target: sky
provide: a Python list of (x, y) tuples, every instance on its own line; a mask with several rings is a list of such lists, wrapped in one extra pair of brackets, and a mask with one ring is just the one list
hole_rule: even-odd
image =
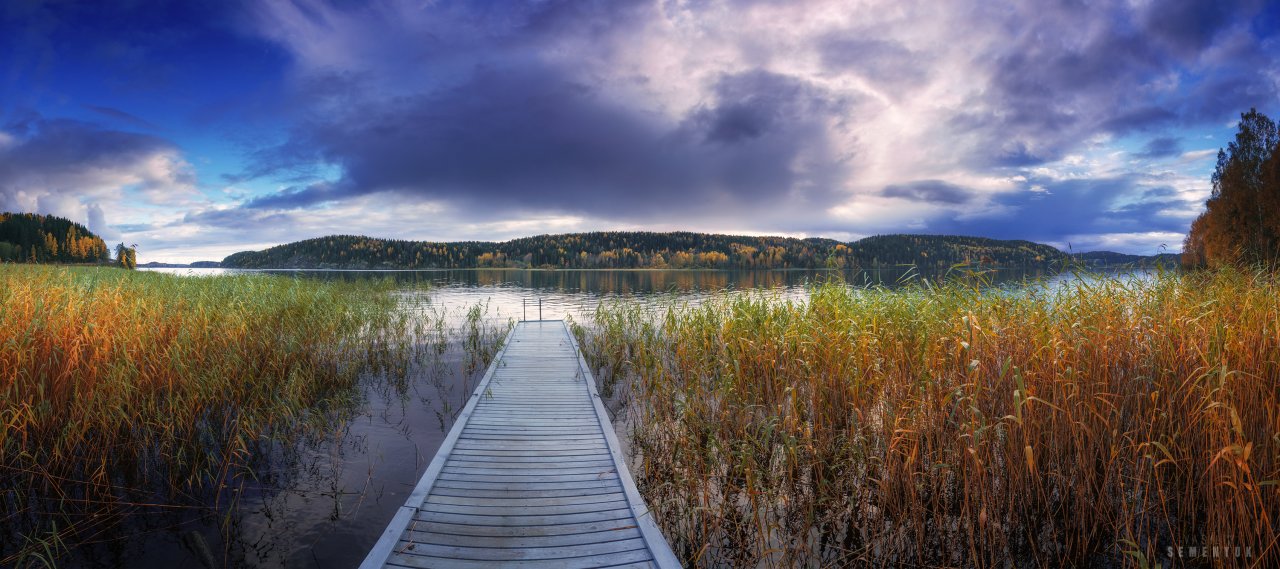
[(1280, 117), (1280, 1), (1099, 0), (571, 1), (496, 2), (303, 0), (69, 1), (7, 0), (0, 4), (0, 210), (56, 214), (84, 223), (111, 243), (137, 244), (140, 262), (218, 260), (233, 252), (332, 234), (438, 241), (507, 239), (537, 234), (605, 230), (680, 230), (853, 239), (888, 233), (956, 234), (1039, 241), (1075, 251), (1104, 250), (1143, 254), (1177, 250), (1210, 191), (1216, 152), (1232, 139), (1239, 116), (1251, 108)]

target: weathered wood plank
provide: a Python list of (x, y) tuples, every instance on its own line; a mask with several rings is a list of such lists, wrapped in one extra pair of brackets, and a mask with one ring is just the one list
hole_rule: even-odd
[(595, 466), (585, 467), (550, 469), (525, 469), (499, 468), (483, 466), (458, 465), (453, 461), (449, 461), (442, 472), (451, 474), (468, 475), (495, 476), (546, 479), (553, 481), (566, 480), (566, 476), (598, 476), (613, 475), (617, 473), (616, 468), (611, 465), (604, 467)]
[(521, 452), (554, 451), (558, 450), (573, 453), (581, 451), (596, 451), (603, 450), (607, 453), (607, 447), (601, 443), (591, 442), (582, 443), (578, 442), (573, 443), (551, 442), (537, 443), (533, 442), (518, 444), (510, 442), (481, 440), (459, 440), (455, 448), (459, 450), (487, 452), (492, 451)]
[(618, 479), (618, 471), (592, 472), (577, 474), (530, 474), (530, 476), (515, 476), (515, 474), (483, 474), (467, 472), (450, 472), (446, 468), (444, 472), (440, 472), (440, 479), (454, 479), (465, 482), (545, 482), (549, 483), (605, 481), (605, 479)]
[(407, 531), (402, 540), (416, 543), (478, 547), (526, 548), (564, 546), (606, 542), (642, 537), (640, 533), (635, 527), (630, 527), (583, 533), (575, 533), (556, 535), (523, 537), (458, 535), (436, 532)]
[[(515, 569), (585, 569), (611, 567), (626, 563), (649, 561), (654, 558), (646, 550), (635, 550), (630, 552), (601, 556), (540, 560), (526, 560), (505, 562), (500, 566)], [(459, 569), (486, 569), (495, 567), (495, 562), (487, 560), (464, 560), (424, 556), (403, 555), (396, 553), (388, 561), (389, 565), (416, 568)]]
[(536, 526), (482, 526), (470, 524), (458, 524), (415, 521), (411, 522), (409, 530), (463, 536), (510, 538), (518, 538), (569, 535), (631, 529), (638, 529), (634, 519), (620, 518), (597, 522)]
[(440, 479), (437, 484), (441, 487), (482, 490), (502, 490), (521, 491), (608, 488), (616, 488), (621, 486), (620, 478), (615, 477), (596, 480), (563, 481), (547, 482), (522, 480), (518, 481), (507, 480), (503, 481), (491, 481), (477, 480), (463, 476), (461, 479)]
[(490, 515), (445, 513), (419, 510), (413, 518), (420, 521), (487, 526), (520, 526), (559, 525), (633, 518), (631, 511), (625, 508), (582, 513), (539, 515)]
[(592, 441), (592, 439), (582, 435), (513, 435), (478, 433), (474, 433), (465, 437), (469, 440), (485, 441), (540, 442), (581, 442)]
[(417, 567), (680, 567), (636, 491), (591, 376), (574, 339), (562, 321), (521, 322), (512, 330), (410, 499), (361, 567), (395, 566)]
[(598, 454), (576, 456), (535, 457), (502, 457), (471, 455), (454, 455), (446, 465), (468, 468), (486, 468), (529, 469), (533, 470), (544, 469), (601, 467), (614, 468), (612, 462), (605, 456)]
[(630, 539), (565, 546), (526, 548), (503, 548), (475, 547), (408, 542), (403, 553), (410, 554), (455, 559), (487, 561), (509, 561), (576, 558), (591, 556), (603, 556), (646, 549), (646, 544), (641, 537)]
[(607, 486), (590, 488), (576, 487), (557, 489), (534, 489), (504, 490), (477, 488), (473, 487), (462, 488), (438, 487), (432, 491), (431, 497), (442, 497), (501, 498), (506, 499), (552, 497), (570, 497), (604, 495), (622, 492), (620, 485), (611, 487)]
[(552, 414), (548, 413), (519, 415), (503, 412), (494, 412), (486, 408), (480, 408), (485, 411), (483, 418), (477, 418), (471, 422), (469, 426), (486, 425), (529, 425), (533, 426), (546, 425), (574, 426), (580, 428), (584, 427), (588, 428), (593, 427), (598, 423), (595, 417), (584, 415), (577, 417), (571, 417), (560, 414)]
[(425, 503), (432, 504), (444, 504), (486, 507), (487, 506), (529, 507), (552, 506), (607, 502), (620, 500), (625, 501), (625, 494), (619, 491), (610, 493), (581, 496), (557, 497), (517, 497), (485, 498), (470, 496), (449, 496), (432, 493)]
[(628, 505), (623, 494), (620, 500), (609, 502), (594, 502), (579, 504), (569, 504), (537, 506), (488, 505), (484, 506), (472, 504), (467, 505), (445, 504), (430, 502), (425, 503), (420, 507), (419, 511), (448, 514), (457, 514), (487, 516), (503, 516), (536, 517), (603, 512), (627, 508)]
[(589, 460), (606, 460), (610, 458), (606, 450), (598, 449), (553, 450), (549, 449), (522, 449), (508, 450), (486, 449), (455, 449), (451, 459), (464, 460), (478, 460), (508, 462), (567, 462)]
[(493, 460), (509, 462), (558, 462), (567, 461), (590, 460), (608, 456), (606, 452), (602, 452), (598, 449), (566, 450), (544, 450), (540, 451), (527, 449), (507, 450), (483, 449), (456, 449), (451, 458), (462, 460)]
[(580, 435), (583, 429), (576, 426), (554, 425), (478, 425), (474, 424), (468, 426), (464, 431), (464, 436), (468, 433), (524, 433)]

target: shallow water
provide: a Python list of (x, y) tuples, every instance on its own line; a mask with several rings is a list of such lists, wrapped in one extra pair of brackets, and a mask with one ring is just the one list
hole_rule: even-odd
[[(468, 332), (446, 329), (443, 343), (429, 338), (405, 376), (367, 375), (362, 379), (359, 396), (343, 408), (323, 411), (334, 422), (289, 444), (265, 443), (256, 449), (250, 475), (240, 477), (227, 487), (201, 495), (167, 499), (161, 496), (140, 496), (137, 502), (169, 505), (136, 507), (90, 544), (77, 546), (62, 561), (63, 566), (82, 567), (352, 567), (356, 567), (415, 485), (485, 370), (476, 352), (467, 352), (457, 339)], [(505, 333), (505, 327), (480, 322), (481, 345), (490, 350)]]
[[(856, 286), (881, 285), (892, 288), (904, 283), (960, 277), (963, 273), (921, 273), (913, 268), (888, 268), (871, 271), (789, 270), (538, 270), (502, 269), (395, 271), (345, 271), (323, 270), (285, 271), (250, 271), (235, 269), (149, 269), (154, 271), (194, 276), (261, 272), (324, 279), (390, 279), (404, 285), (426, 285), (430, 292), (414, 292), (417, 303), (450, 310), (450, 325), (457, 325), (466, 308), (482, 303), (488, 304), (487, 319), (498, 321), (510, 319), (560, 319), (569, 317), (583, 323), (600, 303), (621, 299), (647, 306), (653, 306), (672, 300), (696, 303), (720, 292), (766, 290), (791, 299), (805, 299), (807, 285), (837, 278)], [(1076, 277), (1070, 273), (1058, 274), (1037, 270), (1000, 269), (983, 272), (982, 277), (990, 286), (1017, 287), (1027, 282), (1037, 282), (1050, 286)]]
[[(190, 567), (221, 566), (346, 568), (358, 565), (422, 474), (484, 370), (469, 359), (462, 346), (469, 313), (488, 335), (487, 343), (496, 340), (511, 320), (569, 318), (586, 323), (599, 304), (619, 299), (654, 307), (672, 301), (696, 303), (722, 291), (766, 291), (792, 300), (806, 298), (807, 285), (836, 276), (829, 271), (595, 271), (447, 270), (443, 271), (272, 271), (307, 278), (338, 279), (390, 278), (402, 284), (402, 305), (425, 321), (441, 323), (433, 355), (415, 364), (401, 388), (371, 376), (362, 383), (363, 397), (350, 409), (335, 411), (342, 424), (294, 445), (264, 448), (253, 478), (204, 498), (205, 503), (219, 505), (196, 510), (141, 510), (126, 522), (119, 538), (76, 550), (69, 561), (76, 566)], [(1049, 285), (1074, 276), (1005, 272), (988, 275), (992, 285), (1016, 288), (1028, 278)], [(903, 271), (876, 273), (844, 273), (845, 282), (892, 286), (903, 279)], [(215, 269), (161, 269), (169, 274), (208, 275), (238, 272)]]

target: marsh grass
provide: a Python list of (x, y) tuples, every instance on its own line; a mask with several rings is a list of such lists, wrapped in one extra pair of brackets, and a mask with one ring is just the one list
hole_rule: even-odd
[(158, 509), (195, 508), (222, 514), (264, 454), (264, 448), (332, 430), (336, 409), (349, 408), (359, 393), (351, 389), (364, 373), (402, 383), (421, 327), (400, 311), (390, 282), (328, 282), (268, 276), (227, 276), (193, 278), (101, 268), (0, 265), (0, 490), (0, 566), (54, 564), (69, 547), (120, 538), (113, 530), (126, 515)]
[(647, 311), (625, 303), (602, 307), (590, 326), (576, 328), (603, 382), (628, 385), (634, 429), (632, 444), (637, 482), (679, 556), (697, 566), (1145, 566), (1170, 562), (1169, 546), (1248, 547), (1248, 555), (1214, 560), (1218, 564), (1263, 567), (1280, 565), (1276, 523), (1280, 498), (1280, 277), (1263, 273), (1224, 271), (1121, 279), (1088, 277), (1052, 287), (1033, 285), (1021, 292), (995, 291), (968, 283), (861, 289), (837, 283), (816, 287), (804, 303), (763, 294), (724, 296), (704, 304)]

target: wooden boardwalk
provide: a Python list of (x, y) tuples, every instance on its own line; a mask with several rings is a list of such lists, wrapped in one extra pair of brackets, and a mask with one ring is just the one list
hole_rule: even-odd
[(361, 567), (514, 567), (533, 568), (646, 567), (672, 568), (680, 566), (640, 497), (619, 450), (618, 442), (577, 343), (563, 321), (533, 321), (517, 323), (405, 505), (400, 509)]

